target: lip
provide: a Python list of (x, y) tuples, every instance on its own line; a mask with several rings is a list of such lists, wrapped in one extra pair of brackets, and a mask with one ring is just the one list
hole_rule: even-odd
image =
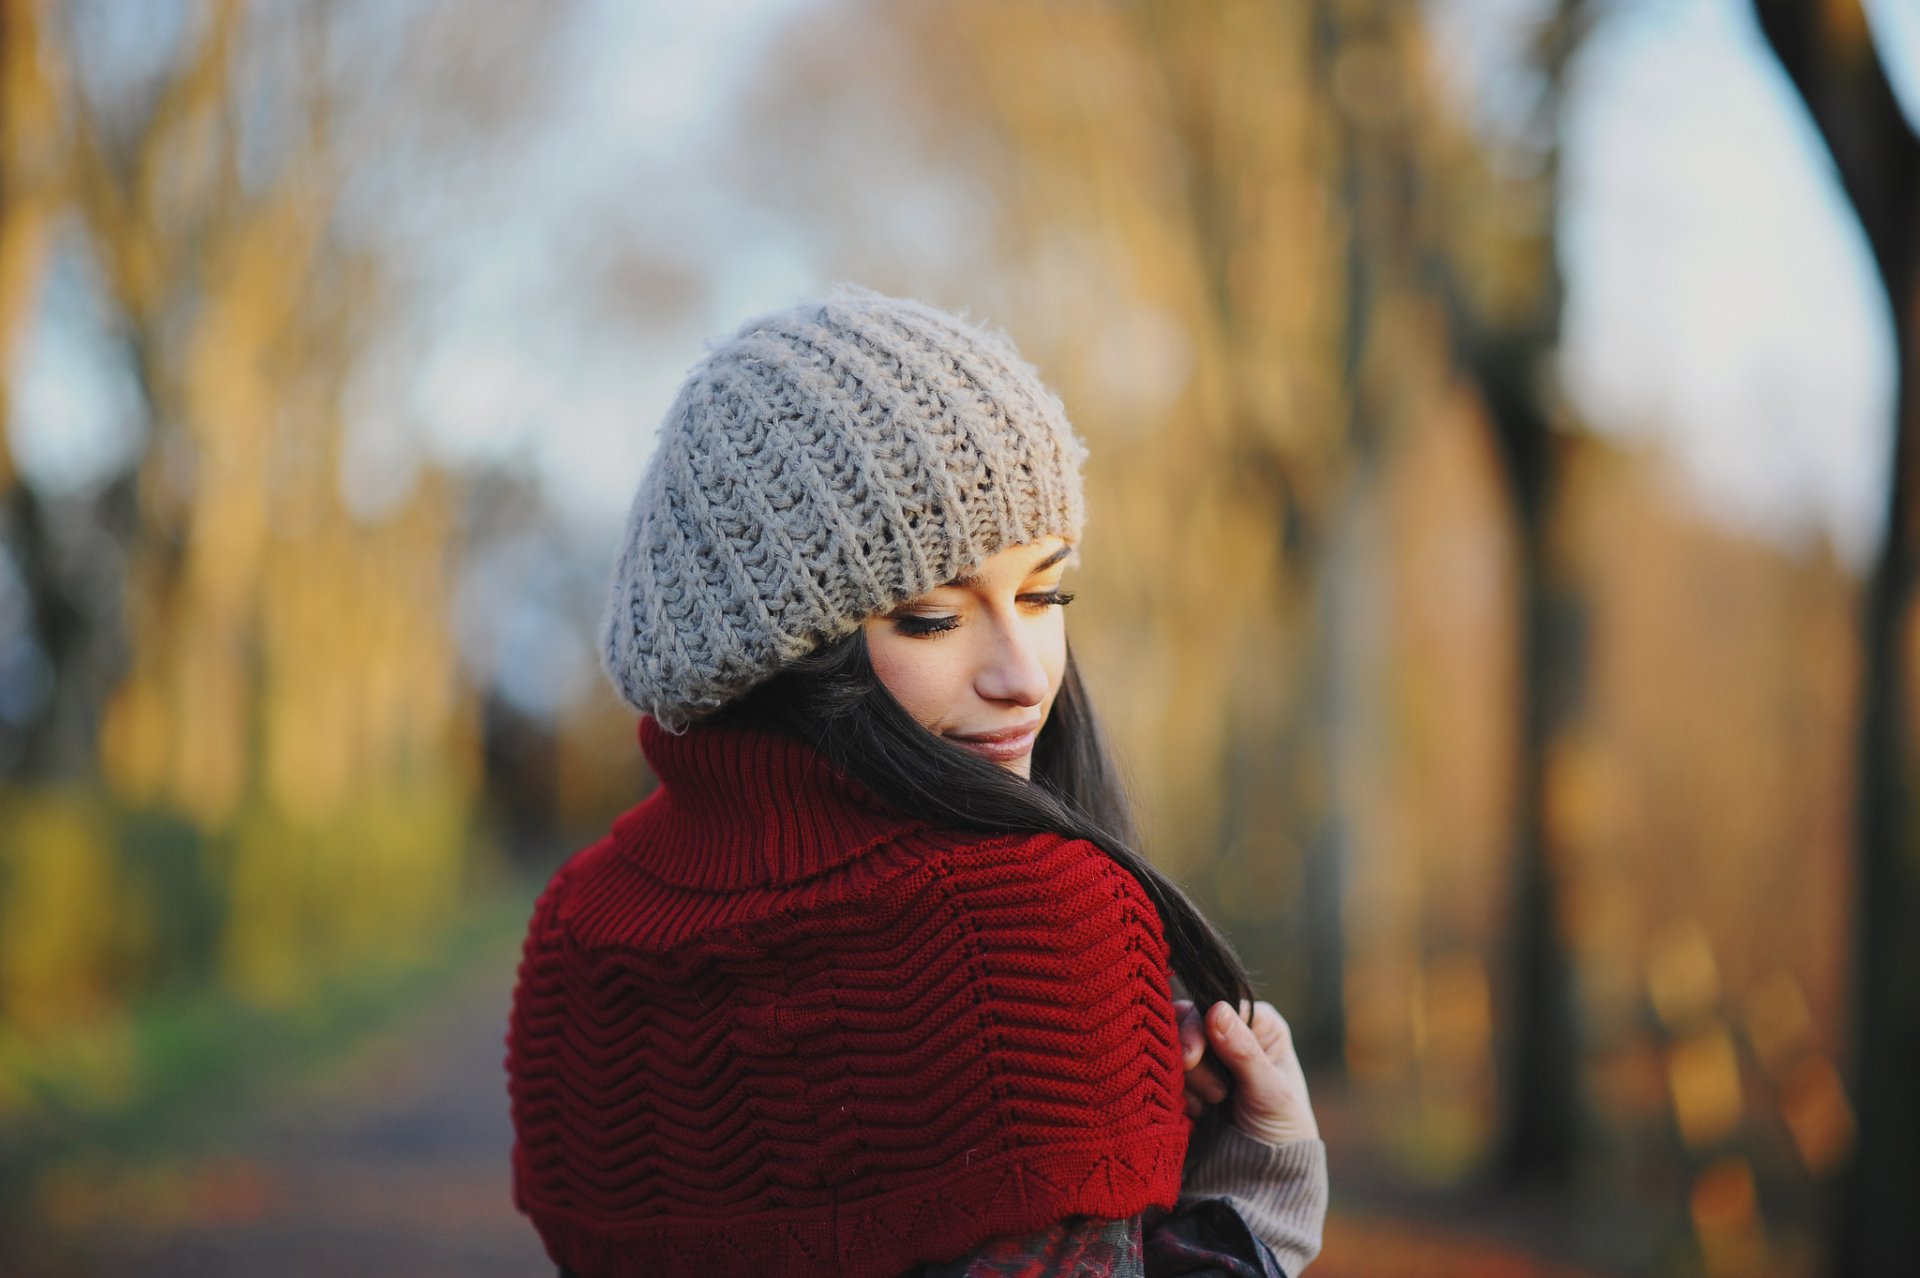
[(1031, 751), (1041, 725), (1038, 719), (1026, 724), (993, 732), (962, 735), (948, 734), (950, 739), (963, 746), (994, 761), (1009, 761), (1023, 757)]

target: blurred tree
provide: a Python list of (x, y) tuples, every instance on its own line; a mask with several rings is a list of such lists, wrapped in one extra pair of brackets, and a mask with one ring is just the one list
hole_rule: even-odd
[[(1327, 188), (1344, 229), (1337, 355), (1343, 398), (1340, 428), (1353, 462), (1348, 485), (1325, 531), (1338, 557), (1359, 511), (1378, 503), (1384, 464), (1411, 423), (1409, 410), (1432, 390), (1413, 384), (1431, 375), (1437, 331), (1419, 271), (1431, 232), (1424, 227), (1419, 42), (1414, 6), (1397, 0), (1368, 0), (1353, 4), (1319, 3), (1311, 6), (1311, 83), (1327, 135), (1324, 158)], [(1353, 855), (1342, 840), (1316, 840), (1310, 847), (1305, 878), (1314, 905), (1303, 920), (1313, 956), (1309, 1026), (1327, 1039), (1329, 1065), (1345, 1056), (1347, 1008), (1343, 863)], [(1346, 609), (1340, 599), (1368, 569), (1349, 557), (1324, 564), (1314, 660), (1297, 675), (1309, 689), (1338, 687), (1333, 669), (1350, 643), (1334, 630)], [(1313, 737), (1333, 740), (1341, 728), (1329, 704), (1296, 726)]]
[(1859, 700), (1853, 1067), (1861, 1141), (1843, 1180), (1831, 1257), (1835, 1274), (1906, 1274), (1920, 1264), (1920, 1044), (1920, 827), (1911, 793), (1920, 779), (1910, 715), (1916, 678), (1910, 634), (1920, 553), (1920, 270), (1920, 140), (1900, 107), (1859, 0), (1753, 0), (1760, 27), (1830, 151), (1837, 178), (1859, 221), (1888, 300), (1896, 363), (1892, 461), (1884, 532), (1867, 583), (1861, 623), (1863, 666)]
[[(1478, 390), (1512, 511), (1520, 563), (1516, 629), (1519, 636), (1518, 722), (1506, 995), (1499, 1169), (1511, 1182), (1568, 1187), (1575, 1169), (1581, 1113), (1577, 997), (1562, 921), (1565, 895), (1545, 814), (1553, 744), (1574, 718), (1583, 681), (1580, 592), (1554, 531), (1565, 462), (1553, 362), (1557, 354), (1564, 289), (1558, 257), (1561, 113), (1570, 61), (1591, 18), (1582, 0), (1557, 0), (1535, 27), (1531, 47), (1542, 90), (1529, 114), (1499, 146), (1530, 153), (1512, 157), (1498, 181), (1473, 157), (1455, 156), (1438, 169), (1454, 185), (1452, 196), (1428, 201), (1450, 214), (1427, 266), (1433, 286), (1446, 304), (1455, 357)], [(1486, 216), (1483, 199), (1502, 215)]]
[[(351, 431), (403, 426), (402, 421), (353, 422), (349, 390), (376, 343), (407, 340), (411, 254), (439, 227), (471, 158), (513, 141), (563, 14), (527, 6), (391, 5), (221, 1), (202, 5), (20, 4), (4, 6), (0, 339), (11, 339), (38, 300), (33, 265), (54, 252), (85, 259), (109, 341), (138, 397), (146, 438), (130, 469), (64, 522), (94, 537), (81, 547), (43, 534), (45, 501), (6, 464), (0, 486), (11, 513), (7, 548), (20, 565), (55, 695), (26, 756), (34, 772), (105, 787), (122, 804), (184, 815), (205, 843), (189, 869), (218, 881), (224, 978), (258, 998), (298, 998), (332, 959), (417, 946), (454, 905), (477, 850), (471, 831), (482, 762), (478, 708), (462, 681), (447, 605), (462, 532), (457, 479), (428, 463), (376, 513), (355, 506), (341, 468)], [(22, 875), (58, 850), (0, 836), (0, 851)], [(97, 904), (123, 938), (146, 903), (130, 896)], [(74, 606), (69, 578), (107, 589), (117, 607)], [(0, 904), (0, 932), (36, 903), (19, 895)]]
[(127, 535), (130, 491), (123, 481), (52, 504), (15, 467), (10, 444), (11, 353), (33, 316), (58, 236), (66, 194), (53, 88), (43, 67), (44, 25), (38, 5), (13, 3), (0, 10), (0, 353), (0, 502), (0, 569), (19, 594), (16, 615), (0, 631), (0, 679), (12, 685), (0, 711), (0, 776), (12, 775), (29, 784), (79, 780), (93, 773), (100, 711), (124, 663), (112, 574), (101, 570)]
[[(1332, 136), (1333, 181), (1347, 229), (1343, 350), (1349, 417), (1345, 433), (1363, 482), (1408, 419), (1446, 400), (1446, 375), (1430, 371), (1436, 359), (1449, 362), (1477, 400), (1511, 516), (1518, 568), (1514, 626), (1517, 642), (1507, 961), (1499, 988), (1502, 1055), (1497, 1167), (1512, 1182), (1566, 1187), (1574, 1170), (1580, 1112), (1576, 996), (1561, 920), (1563, 905), (1544, 813), (1552, 745), (1573, 714), (1582, 677), (1577, 586), (1555, 536), (1563, 432), (1552, 374), (1563, 294), (1557, 256), (1559, 108), (1567, 65), (1586, 20), (1579, 0), (1565, 0), (1546, 14), (1534, 35), (1534, 60), (1544, 88), (1531, 115), (1498, 140), (1471, 136), (1431, 109), (1426, 37), (1418, 5), (1404, 0), (1360, 0), (1314, 6), (1317, 82)], [(1491, 163), (1495, 147), (1509, 151), (1504, 166)]]
[[(1284, 992), (1304, 1059), (1319, 1069), (1343, 1068), (1346, 1049), (1346, 943), (1344, 864), (1349, 846), (1334, 785), (1338, 666), (1345, 656), (1338, 595), (1355, 583), (1331, 569), (1369, 487), (1383, 423), (1363, 410), (1350, 361), (1358, 299), (1340, 291), (1340, 269), (1355, 262), (1355, 228), (1313, 199), (1339, 190), (1324, 144), (1325, 102), (1311, 73), (1316, 47), (1313, 9), (1281, 15), (1242, 5), (1203, 23), (1179, 5), (1131, 5), (1130, 47), (1158, 96), (1176, 180), (1173, 225), (1181, 253), (1193, 260), (1192, 303), (1222, 379), (1206, 456), (1224, 490), (1206, 498), (1231, 504), (1266, 543), (1274, 580), (1243, 620), (1218, 724), (1220, 767), (1216, 892), (1255, 963), (1271, 969), (1292, 952), (1304, 964), (1300, 980)], [(1246, 888), (1288, 872), (1299, 878), (1292, 902)], [(1327, 249), (1317, 270), (1304, 264), (1317, 241)], [(1165, 436), (1176, 447), (1190, 442), (1176, 425)], [(1187, 630), (1188, 644), (1209, 642), (1202, 632)]]
[[(1620, 1272), (1648, 1272), (1662, 1247), (1719, 1246), (1703, 1229), (1763, 1232), (1775, 1258), (1811, 1254), (1829, 1218), (1816, 1197), (1847, 1151), (1853, 1117), (1831, 1069), (1847, 1012), (1850, 858), (1859, 581), (1824, 539), (1792, 550), (1716, 517), (1676, 484), (1656, 443), (1631, 444), (1593, 433), (1569, 450), (1558, 522), (1592, 628), (1580, 714), (1553, 746), (1547, 823), (1580, 979), (1581, 1063), (1595, 1117), (1579, 1150), (1584, 1203), (1633, 1185), (1685, 1185), (1711, 1205), (1730, 1158), (1743, 1160), (1758, 1187), (1755, 1210), (1737, 1222), (1708, 1213), (1690, 1224), (1690, 1197), (1659, 1192), (1645, 1200), (1639, 1258), (1621, 1256)], [(1714, 1267), (1710, 1272), (1759, 1272), (1752, 1264)]]

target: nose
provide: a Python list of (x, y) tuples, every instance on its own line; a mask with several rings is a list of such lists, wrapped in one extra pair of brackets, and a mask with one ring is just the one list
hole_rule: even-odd
[(1026, 707), (1040, 705), (1047, 699), (1048, 677), (1033, 635), (1016, 619), (1003, 619), (1000, 623), (983, 629), (991, 631), (992, 637), (975, 676), (975, 691), (984, 699)]

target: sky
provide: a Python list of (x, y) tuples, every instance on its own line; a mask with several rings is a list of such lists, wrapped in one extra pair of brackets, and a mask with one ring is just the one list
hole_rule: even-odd
[[(1863, 238), (1835, 182), (1823, 146), (1741, 0), (1616, 0), (1576, 56), (1567, 105), (1562, 242), (1567, 288), (1560, 373), (1568, 394), (1590, 426), (1624, 438), (1656, 441), (1671, 458), (1673, 478), (1712, 515), (1795, 549), (1823, 531), (1844, 563), (1863, 570), (1882, 527), (1891, 449), (1893, 355), (1885, 305)], [(1494, 123), (1524, 107), (1528, 88), (1513, 47), (1487, 33), (1521, 31), (1539, 0), (1442, 0), (1429, 6), (1440, 26), (1456, 93)], [(1920, 121), (1920, 7), (1911, 0), (1877, 0), (1870, 16), (1911, 117)]]
[[(1561, 376), (1581, 414), (1598, 430), (1659, 441), (1674, 457), (1674, 476), (1713, 514), (1793, 547), (1824, 531), (1849, 565), (1864, 566), (1880, 526), (1890, 446), (1892, 355), (1883, 299), (1813, 132), (1738, 0), (1616, 0), (1576, 62), (1570, 103), (1563, 239), (1569, 288)], [(428, 286), (414, 336), (355, 386), (345, 481), (350, 501), (370, 518), (404, 497), (420, 457), (458, 465), (523, 462), (585, 537), (605, 537), (624, 515), (660, 417), (705, 337), (826, 283), (792, 230), (732, 197), (701, 159), (798, 0), (719, 0), (699, 5), (638, 5), (599, 0), (570, 29), (561, 86), (503, 188), (541, 197), (495, 200), (465, 234), (443, 235), (418, 273)], [(16, 354), (12, 442), (23, 471), (50, 489), (85, 487), (139, 446), (138, 405), (79, 287), (46, 308)], [(696, 309), (649, 334), (610, 329), (603, 314), (577, 303), (594, 261), (574, 251), (583, 218), (609, 217), (696, 267), (707, 280)], [(1514, 42), (1541, 0), (1429, 0), (1453, 93), (1492, 130), (1524, 109), (1531, 89)], [(1877, 35), (1910, 109), (1920, 100), (1920, 2), (1870, 0)]]
[(1865, 241), (1840, 191), (1819, 138), (1741, 5), (1696, 2), (1652, 7), (1604, 31), (1585, 51), (1581, 74), (1592, 79), (1568, 136), (1570, 210), (1564, 228), (1574, 272), (1566, 315), (1564, 376), (1588, 418), (1612, 431), (1660, 438), (1672, 448), (1686, 481), (1713, 513), (1789, 542), (1826, 528), (1845, 562), (1863, 566), (1882, 528), (1891, 446), (1894, 359), (1884, 300)]

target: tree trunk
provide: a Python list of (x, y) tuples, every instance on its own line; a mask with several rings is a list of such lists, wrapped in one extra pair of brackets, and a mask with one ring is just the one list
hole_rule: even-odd
[(1760, 28), (1807, 107), (1834, 160), (1840, 182), (1862, 225), (1889, 301), (1896, 351), (1894, 444), (1884, 536), (1864, 590), (1856, 802), (1856, 914), (1850, 1063), (1858, 1114), (1859, 1145), (1841, 1180), (1830, 1244), (1835, 1275), (1910, 1274), (1920, 1265), (1920, 975), (1920, 837), (1909, 796), (1915, 766), (1907, 711), (1912, 684), (1903, 642), (1916, 576), (1915, 482), (1920, 481), (1920, 178), (1920, 148), (1872, 46), (1870, 32), (1857, 1), (1754, 0)]
[(1552, 530), (1560, 477), (1547, 374), (1559, 341), (1564, 290), (1556, 242), (1560, 189), (1560, 111), (1568, 65), (1591, 16), (1582, 0), (1562, 0), (1535, 33), (1535, 56), (1545, 84), (1533, 130), (1549, 141), (1536, 178), (1538, 215), (1524, 232), (1537, 246), (1537, 267), (1524, 301), (1490, 314), (1473, 295), (1474, 282), (1457, 272), (1447, 244), (1431, 256), (1435, 286), (1448, 314), (1456, 364), (1479, 392), (1513, 523), (1517, 564), (1515, 630), (1517, 638), (1516, 751), (1498, 1122), (1492, 1171), (1506, 1185), (1560, 1191), (1570, 1186), (1579, 1155), (1582, 1108), (1577, 981), (1559, 917), (1563, 886), (1559, 881), (1544, 812), (1549, 747), (1576, 710), (1586, 664), (1572, 584), (1554, 557)]

